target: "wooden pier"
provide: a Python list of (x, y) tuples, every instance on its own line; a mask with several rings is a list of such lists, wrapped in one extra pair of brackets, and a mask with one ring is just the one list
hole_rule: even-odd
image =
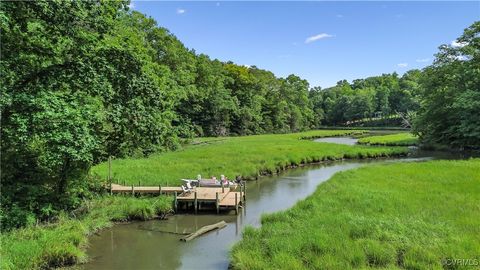
[(135, 194), (139, 193), (146, 194), (164, 194), (171, 195), (177, 192), (178, 194), (182, 192), (182, 188), (180, 187), (172, 187), (150, 186), (125, 186), (117, 184), (111, 184), (111, 192), (114, 193), (130, 193)]
[(175, 211), (184, 206), (187, 210), (191, 204), (196, 214), (201, 208), (208, 208), (215, 207), (217, 214), (222, 210), (235, 210), (237, 214), (239, 209), (244, 204), (245, 198), (244, 186), (240, 186), (240, 192), (232, 188), (206, 187), (196, 187), (190, 192), (181, 194), (175, 197), (174, 203)]
[(202, 209), (212, 209), (216, 210), (217, 214), (222, 210), (234, 210), (238, 215), (239, 208), (245, 203), (245, 186), (243, 185), (228, 187), (194, 187), (188, 192), (184, 192), (181, 187), (143, 186), (129, 186), (116, 184), (112, 183), (110, 190), (112, 194), (143, 194), (174, 195), (174, 206), (175, 212), (182, 208), (189, 209), (192, 205), (195, 214)]

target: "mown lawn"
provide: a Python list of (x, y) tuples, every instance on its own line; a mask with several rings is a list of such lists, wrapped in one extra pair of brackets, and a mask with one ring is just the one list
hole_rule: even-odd
[(262, 225), (260, 229), (247, 228), (243, 234), (243, 240), (236, 244), (231, 252), (232, 264), (235, 269), (353, 269), (371, 268), (402, 269), (478, 269), (480, 260), (480, 159), (465, 161), (433, 161), (417, 163), (400, 163), (369, 166), (336, 174), (333, 178), (318, 187), (314, 194), (287, 211), (267, 215), (262, 218)]
[(62, 215), (55, 223), (38, 226), (32, 226), (1, 234), (0, 269), (6, 270), (15, 269), (44, 269), (73, 264), (87, 260), (85, 252), (89, 235), (103, 228), (111, 226), (113, 221), (140, 220), (151, 219), (157, 215), (166, 213), (172, 210), (172, 198), (164, 196), (151, 198), (115, 197), (105, 196), (86, 202), (83, 208), (77, 210), (76, 219)]
[(399, 133), (395, 134), (375, 136), (364, 137), (358, 140), (359, 145), (360, 144), (379, 145), (396, 146), (408, 146), (417, 145), (418, 143), (418, 137), (417, 137), (410, 133)]
[[(121, 183), (138, 185), (139, 181), (143, 185), (157, 185), (178, 184), (180, 178), (195, 178), (199, 174), (205, 177), (225, 175), (231, 179), (238, 175), (248, 178), (254, 177), (263, 173), (272, 173), (292, 165), (348, 158), (363, 158), (399, 155), (407, 152), (407, 148), (397, 147), (381, 147), (353, 146), (313, 142), (306, 138), (312, 138), (358, 134), (366, 131), (359, 130), (320, 130), (301, 133), (289, 134), (247, 136), (242, 137), (210, 138), (199, 140), (179, 151), (155, 154), (147, 158), (133, 159), (120, 159), (112, 161), (112, 176)], [(108, 172), (108, 163), (103, 163), (92, 168), (92, 173), (100, 175), (102, 179), (106, 179)]]

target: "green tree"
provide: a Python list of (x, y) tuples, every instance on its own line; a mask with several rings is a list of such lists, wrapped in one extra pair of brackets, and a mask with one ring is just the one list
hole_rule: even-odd
[(480, 148), (480, 22), (475, 22), (468, 28), (464, 32), (457, 40), (460, 46), (442, 45), (433, 65), (425, 69), (421, 81), (422, 92), (421, 105), (414, 129), (425, 143), (440, 144), (458, 148)]
[(2, 57), (0, 61), (1, 80), (2, 146), (1, 150), (2, 226), (21, 226), (27, 222), (28, 212), (33, 211), (40, 218), (48, 216), (57, 209), (68, 208), (77, 205), (76, 195), (81, 194), (83, 189), (76, 187), (82, 183), (74, 180), (81, 179), (95, 159), (95, 154), (102, 151), (99, 133), (103, 128), (104, 110), (101, 98), (95, 94), (100, 89), (108, 88), (108, 84), (92, 67), (92, 63), (96, 61), (95, 49), (112, 27), (118, 10), (124, 6), (125, 2), (75, 1), (71, 2), (55, 1), (18, 1), (16, 2), (1, 2)]

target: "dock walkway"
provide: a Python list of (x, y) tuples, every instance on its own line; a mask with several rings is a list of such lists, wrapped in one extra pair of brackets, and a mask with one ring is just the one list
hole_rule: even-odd
[(131, 194), (140, 193), (161, 194), (174, 194), (176, 191), (178, 195), (179, 194), (183, 192), (181, 187), (172, 187), (150, 186), (125, 186), (111, 183), (111, 192), (114, 193), (133, 193)]
[(187, 209), (192, 205), (196, 214), (200, 208), (204, 208), (210, 206), (214, 206), (218, 214), (221, 209), (233, 210), (234, 209), (238, 214), (238, 209), (244, 204), (245, 198), (245, 186), (240, 184), (240, 190), (236, 191), (238, 186), (226, 187), (195, 187), (189, 192), (184, 192), (181, 187), (144, 186), (128, 186), (111, 183), (111, 194), (128, 193), (133, 195), (138, 194), (157, 194), (174, 195), (174, 206), (176, 213), (181, 206)]

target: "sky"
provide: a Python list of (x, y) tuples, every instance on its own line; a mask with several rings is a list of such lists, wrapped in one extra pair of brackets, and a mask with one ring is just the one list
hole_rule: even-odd
[(278, 1), (258, 2), (210, 1), (206, 2), (158, 1), (133, 1), (130, 7), (155, 19), (159, 25), (168, 29), (189, 48), (222, 61), (232, 61), (240, 65), (254, 66), (271, 71), (277, 76), (284, 77), (295, 74), (307, 80), (311, 86), (329, 87), (344, 79), (350, 80), (394, 72), (401, 74), (410, 69), (422, 68), (432, 63), (435, 54), (441, 44), (452, 44), (462, 33), (464, 29), (480, 19), (480, 1), (460, 2), (316, 2), (309, 1), (293, 2)]

